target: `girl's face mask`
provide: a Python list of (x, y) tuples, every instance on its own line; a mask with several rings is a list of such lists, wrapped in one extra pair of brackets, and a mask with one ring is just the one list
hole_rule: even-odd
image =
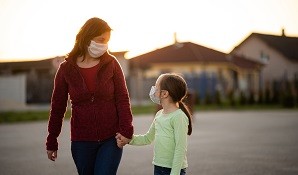
[(108, 44), (96, 43), (95, 41), (91, 40), (91, 42), (89, 46), (88, 47), (88, 51), (91, 57), (96, 58), (100, 57), (101, 56), (106, 52), (108, 48)]
[(160, 98), (155, 96), (155, 94), (157, 90), (156, 86), (152, 86), (150, 91), (149, 94), (150, 99), (155, 103), (160, 105), (161, 103), (160, 102)]

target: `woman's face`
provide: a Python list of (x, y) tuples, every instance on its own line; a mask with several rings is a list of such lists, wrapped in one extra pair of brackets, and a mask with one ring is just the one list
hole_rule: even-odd
[(96, 42), (97, 43), (103, 44), (107, 44), (109, 42), (110, 38), (110, 31), (106, 32), (98, 36), (93, 38), (92, 40)]

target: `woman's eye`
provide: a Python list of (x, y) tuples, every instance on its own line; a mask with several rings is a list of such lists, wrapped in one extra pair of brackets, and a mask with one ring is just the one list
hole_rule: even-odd
[(99, 39), (97, 40), (96, 41), (96, 42), (101, 43), (105, 42), (104, 41), (103, 39)]

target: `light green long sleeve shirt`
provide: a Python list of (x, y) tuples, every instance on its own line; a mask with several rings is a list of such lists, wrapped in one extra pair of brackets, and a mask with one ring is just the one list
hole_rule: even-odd
[(180, 171), (188, 166), (186, 154), (187, 150), (187, 138), (188, 126), (189, 122), (187, 117), (185, 113), (181, 109), (177, 109), (177, 110), (171, 113), (167, 114), (163, 114), (163, 110), (158, 111), (147, 133), (143, 135), (133, 135), (133, 137), (129, 144), (132, 145), (148, 145), (154, 141), (154, 153), (153, 164), (159, 166), (164, 167), (171, 168), (171, 175), (180, 175)]

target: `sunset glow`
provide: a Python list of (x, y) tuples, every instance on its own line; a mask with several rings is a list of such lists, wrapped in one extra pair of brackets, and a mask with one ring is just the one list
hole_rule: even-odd
[(252, 32), (256, 32), (280, 35), (283, 27), (287, 36), (298, 36), (298, 1), (294, 0), (245, 0), (241, 1), (227, 0), (195, 0), (189, 1), (167, 0), (161, 1), (155, 0), (147, 1), (133, 0), (129, 1), (115, 0), (106, 1), (90, 0), (81, 1), (55, 0), (0, 0), (0, 61), (35, 60), (64, 55), (68, 53), (73, 47), (75, 37), (77, 32), (87, 19), (95, 16), (103, 19), (107, 21), (113, 29), (109, 47), (111, 51), (129, 51), (126, 58), (129, 58), (174, 43), (173, 35), (176, 31), (178, 41), (184, 42), (188, 41), (203, 45), (220, 51), (228, 53), (247, 36)]

